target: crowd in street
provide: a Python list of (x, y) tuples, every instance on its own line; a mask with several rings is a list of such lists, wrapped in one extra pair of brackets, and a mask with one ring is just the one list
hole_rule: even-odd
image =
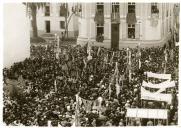
[[(30, 126), (34, 125), (41, 126), (47, 126), (50, 120), (52, 126), (72, 126), (75, 122), (75, 118), (78, 118), (80, 126), (115, 126), (164, 125), (168, 124), (166, 120), (153, 120), (134, 118), (130, 119), (126, 119), (126, 108), (160, 108), (169, 110), (168, 125), (176, 125), (178, 116), (178, 101), (177, 97), (178, 91), (178, 70), (179, 52), (178, 47), (170, 47), (166, 44), (165, 47), (138, 48), (131, 48), (114, 51), (109, 49), (91, 46), (91, 50), (87, 53), (88, 45), (82, 46), (67, 46), (61, 47), (57, 51), (54, 45), (42, 46), (35, 46), (31, 45), (31, 56), (23, 61), (15, 63), (9, 68), (4, 68), (3, 72), (4, 80), (4, 86), (7, 86), (7, 79), (18, 80), (21, 76), (25, 82), (21, 87), (23, 91), (17, 89), (10, 93), (4, 92), (3, 121), (8, 125), (21, 125)], [(168, 104), (164, 102), (148, 101), (140, 99), (140, 88), (143, 80), (148, 81), (144, 73), (148, 71), (158, 73), (164, 73), (171, 74), (172, 80), (176, 82), (176, 87), (166, 90), (172, 94), (172, 103)], [(78, 108), (79, 110), (78, 116), (75, 114), (77, 113), (76, 94), (79, 94), (80, 97), (86, 100), (91, 101), (95, 100), (100, 97), (103, 99), (100, 112), (92, 108), (87, 112), (83, 104)], [(116, 61), (118, 65), (119, 75), (118, 83), (120, 87), (120, 92), (117, 96), (115, 86), (116, 82), (112, 79), (115, 71)], [(128, 66), (128, 60), (127, 51), (131, 51), (131, 66)], [(148, 80), (157, 83), (160, 81), (153, 79)], [(139, 69), (139, 58), (140, 56), (141, 65)], [(167, 61), (165, 61), (165, 53), (167, 56)], [(129, 75), (129, 71), (131, 71), (131, 78)], [(140, 49), (141, 55), (138, 53)]]

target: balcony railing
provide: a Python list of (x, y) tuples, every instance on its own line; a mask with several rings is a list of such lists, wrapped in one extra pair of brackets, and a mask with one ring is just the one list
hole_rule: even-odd
[(114, 23), (120, 23), (120, 13), (111, 13), (111, 22)]

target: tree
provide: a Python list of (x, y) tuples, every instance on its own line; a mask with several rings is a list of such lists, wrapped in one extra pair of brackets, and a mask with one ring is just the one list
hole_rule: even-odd
[(29, 16), (30, 17), (32, 17), (32, 25), (33, 33), (33, 37), (36, 38), (38, 37), (37, 24), (37, 18), (36, 20), (37, 10), (44, 7), (45, 7), (46, 3), (42, 2), (29, 2), (25, 3), (22, 3), (26, 5), (26, 9), (27, 13)]
[(70, 15), (69, 16), (68, 3), (64, 3), (61, 5), (61, 9), (63, 9), (61, 11), (65, 14), (63, 15), (65, 18), (65, 30), (63, 36), (64, 39), (66, 35), (67, 39), (68, 37), (68, 27), (70, 22), (73, 15), (80, 16), (80, 12), (82, 11), (82, 7), (81, 4), (78, 4), (74, 6), (72, 6), (72, 10)]

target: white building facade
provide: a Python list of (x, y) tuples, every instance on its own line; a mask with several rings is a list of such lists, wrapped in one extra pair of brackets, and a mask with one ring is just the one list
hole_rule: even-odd
[(26, 15), (26, 6), (20, 3), (5, 3), (3, 7), (4, 7), (3, 10), (4, 17), (3, 18), (4, 27), (3, 32), (4, 36), (3, 51), (3, 67), (8, 67), (8, 68), (13, 65), (13, 63), (19, 62), (24, 60), (25, 58), (29, 58), (30, 56), (30, 24), (29, 19)]
[(79, 26), (79, 35), (77, 41), (77, 43), (82, 45), (88, 42), (94, 42), (94, 45), (101, 46), (109, 48), (119, 49), (125, 47), (135, 47), (140, 43), (142, 47), (152, 46), (156, 46), (164, 44), (170, 37), (172, 32), (173, 27), (174, 3), (82, 3), (82, 17), (80, 17), (78, 22)]
[[(38, 10), (37, 13), (37, 25), (39, 37), (40, 36), (44, 34), (57, 34), (61, 37), (62, 36), (62, 32), (65, 32), (65, 28), (66, 24), (65, 20), (65, 16), (63, 16), (61, 9), (61, 5), (64, 3), (47, 3), (45, 7)], [(78, 17), (76, 15), (72, 15), (72, 17), (69, 23), (68, 28), (68, 33), (69, 37), (77, 37), (78, 35), (78, 26), (75, 24), (78, 24)], [(68, 3), (68, 9), (69, 17), (72, 13), (72, 6), (74, 6), (74, 3)], [(32, 31), (31, 29), (31, 33), (32, 35)]]

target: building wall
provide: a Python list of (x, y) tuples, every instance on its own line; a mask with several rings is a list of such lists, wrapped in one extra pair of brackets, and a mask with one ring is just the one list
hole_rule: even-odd
[(4, 14), (3, 21), (4, 25), (3, 32), (4, 36), (3, 51), (4, 49), (3, 56), (3, 67), (10, 67), (13, 63), (17, 62), (22, 61), (26, 58), (30, 57), (30, 34), (29, 29), (30, 31), (30, 26), (28, 17), (26, 17), (26, 9), (25, 5), (18, 3), (5, 3), (3, 7), (4, 7), (3, 14)]
[[(50, 33), (55, 34), (55, 33), (59, 35), (60, 36), (61, 36), (61, 32), (63, 32), (66, 30), (61, 28), (60, 27), (60, 21), (65, 21), (65, 18), (59, 15), (60, 5), (59, 3), (51, 3), (50, 6), (50, 16), (45, 16), (45, 9), (43, 8), (39, 9), (37, 13), (37, 21), (38, 33), (41, 37), (41, 35), (46, 33), (45, 21), (50, 21), (50, 25), (51, 31)], [(78, 22), (78, 20), (75, 15), (73, 15), (70, 21), (68, 28), (69, 32), (67, 33), (69, 33), (69, 37), (73, 37), (76, 36), (75, 31), (78, 31), (78, 27), (74, 27)], [(73, 4), (74, 3), (69, 3), (68, 5), (70, 14), (73, 12), (71, 12), (71, 8)], [(32, 35), (32, 30), (31, 33)]]
[[(127, 47), (136, 46), (140, 41), (143, 46), (161, 45), (167, 41), (165, 40), (168, 40), (170, 33), (170, 28), (174, 26), (170, 25), (172, 23), (173, 18), (172, 14), (170, 17), (170, 11), (174, 8), (172, 3), (168, 4), (164, 3), (158, 3), (159, 13), (158, 23), (157, 26), (152, 27), (151, 22), (151, 4), (149, 3), (136, 3), (136, 10), (135, 8), (137, 21), (136, 24), (136, 34), (137, 38), (135, 39), (128, 39), (127, 36), (127, 25), (126, 18), (128, 11), (128, 3), (120, 3), (119, 10), (120, 8), (120, 23), (119, 27), (120, 29), (119, 34), (120, 32), (119, 39), (120, 37), (119, 43), (119, 47)], [(103, 43), (99, 43), (95, 41), (96, 35), (96, 25), (94, 21), (96, 7), (96, 3), (90, 3), (92, 4), (85, 3), (87, 4), (83, 4), (84, 7), (83, 14), (87, 17), (79, 18), (79, 26), (80, 30), (83, 30), (79, 35), (77, 42), (79, 44), (86, 44), (84, 43), (88, 41), (95, 42), (94, 45), (99, 45), (107, 47), (111, 47), (111, 21), (110, 16), (112, 8), (110, 3), (104, 3), (104, 39)], [(91, 33), (91, 41), (90, 39), (85, 37), (89, 37), (89, 33)], [(166, 16), (166, 12), (168, 10), (169, 15), (167, 18)], [(91, 17), (91, 23), (89, 20)], [(85, 27), (87, 26), (85, 25), (89, 26), (91, 27)]]

